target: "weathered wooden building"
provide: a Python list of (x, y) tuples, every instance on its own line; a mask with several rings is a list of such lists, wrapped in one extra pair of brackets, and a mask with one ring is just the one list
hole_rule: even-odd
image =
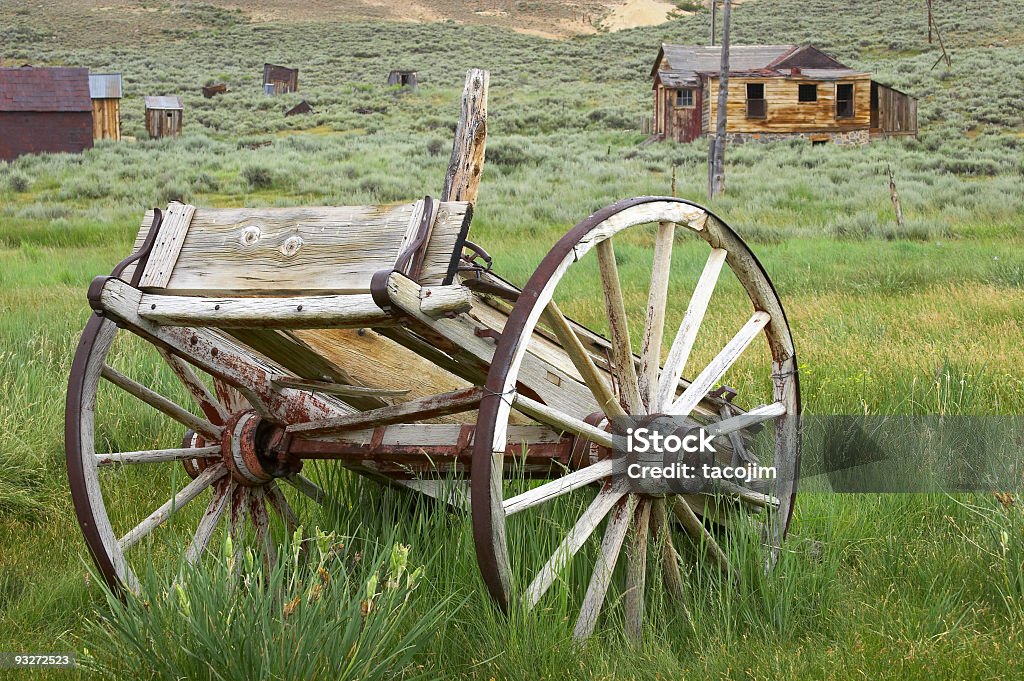
[(106, 74), (95, 74), (89, 73), (89, 89), (92, 102), (93, 136), (94, 140), (101, 140), (106, 139), (121, 140), (120, 113), (120, 101), (122, 97), (122, 78), (120, 73)]
[(80, 152), (92, 146), (92, 107), (89, 91), (89, 76), (86, 68), (47, 68), (21, 67), (17, 68), (0, 68), (0, 160), (11, 160), (23, 154), (50, 152)]
[(223, 94), (229, 91), (226, 83), (217, 83), (208, 85), (202, 87), (202, 93), (205, 98), (211, 98), (219, 94)]
[(282, 66), (265, 63), (263, 75), (263, 86), (265, 94), (276, 95), (298, 91), (298, 69), (293, 69)]
[(305, 99), (298, 104), (286, 111), (284, 115), (286, 117), (313, 113), (313, 108)]
[(150, 138), (158, 138), (176, 136), (181, 135), (183, 122), (183, 106), (181, 98), (177, 96), (148, 96), (144, 97), (146, 126)]
[(416, 71), (404, 70), (393, 70), (388, 74), (387, 85), (392, 86), (396, 86), (407, 87), (414, 90), (418, 88), (418, 74)]
[[(771, 140), (798, 137), (818, 143), (862, 144), (877, 136), (917, 135), (917, 103), (913, 97), (872, 80), (870, 73), (853, 70), (813, 46), (781, 45), (731, 46), (726, 129), (730, 141)], [(719, 46), (694, 46), (662, 44), (652, 69), (654, 104), (652, 133), (662, 138), (687, 142), (715, 132), (721, 52)]]

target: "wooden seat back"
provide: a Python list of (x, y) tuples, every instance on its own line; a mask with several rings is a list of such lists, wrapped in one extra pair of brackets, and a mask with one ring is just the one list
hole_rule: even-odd
[[(139, 287), (148, 292), (192, 296), (276, 296), (368, 293), (374, 272), (393, 267), (400, 256), (422, 236), (424, 210), (432, 202), (429, 230), (423, 243), (416, 280), (422, 285), (450, 284), (468, 228), (471, 210), (467, 202), (420, 201), (388, 206), (256, 208), (207, 209), (174, 202), (167, 209), (139, 281)], [(141, 248), (153, 220), (153, 211), (146, 212), (134, 249)], [(134, 265), (121, 278), (130, 282)]]

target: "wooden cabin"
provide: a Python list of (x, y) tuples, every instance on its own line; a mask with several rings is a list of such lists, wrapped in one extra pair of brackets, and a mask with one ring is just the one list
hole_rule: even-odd
[(122, 97), (122, 78), (120, 73), (106, 74), (95, 74), (89, 73), (89, 89), (92, 102), (93, 140), (112, 139), (110, 140), (121, 140), (120, 111), (120, 101)]
[[(872, 80), (870, 73), (854, 70), (811, 45), (731, 46), (726, 129), (730, 142), (803, 138), (815, 143), (863, 144), (875, 137), (917, 134), (917, 102), (913, 97)], [(662, 44), (652, 69), (654, 104), (652, 133), (660, 138), (688, 142), (715, 133), (721, 53), (719, 46), (694, 46)]]
[(404, 70), (393, 70), (388, 74), (387, 86), (394, 86), (407, 87), (413, 90), (418, 89), (418, 75), (416, 71)]
[(54, 152), (78, 153), (93, 146), (93, 119), (88, 68), (50, 68), (16, 67), (12, 68), (0, 68), (0, 160), (11, 160), (23, 154)]
[(265, 94), (274, 95), (284, 94), (298, 91), (298, 69), (292, 69), (282, 66), (265, 63), (263, 74), (263, 86)]
[(313, 108), (305, 99), (298, 104), (286, 111), (283, 116), (287, 117), (313, 113)]
[(150, 138), (159, 138), (177, 136), (182, 134), (183, 114), (183, 106), (181, 98), (177, 96), (148, 96), (144, 97), (146, 126)]

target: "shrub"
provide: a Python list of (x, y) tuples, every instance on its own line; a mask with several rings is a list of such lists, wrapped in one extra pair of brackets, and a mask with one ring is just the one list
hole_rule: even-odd
[(274, 183), (274, 179), (272, 171), (268, 167), (257, 165), (251, 165), (246, 167), (242, 171), (242, 175), (251, 189), (268, 189), (272, 187)]
[(27, 191), (32, 184), (32, 180), (28, 175), (23, 172), (15, 170), (10, 173), (7, 178), (8, 187), (14, 192), (19, 193)]

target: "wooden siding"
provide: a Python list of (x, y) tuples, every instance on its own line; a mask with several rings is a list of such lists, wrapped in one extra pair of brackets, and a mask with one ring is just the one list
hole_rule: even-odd
[(694, 107), (679, 107), (675, 105), (676, 93), (679, 88), (666, 87), (660, 84), (654, 89), (655, 109), (654, 129), (656, 134), (682, 142), (690, 142), (702, 135), (702, 106), (703, 92), (701, 88), (684, 88), (693, 91)]
[(78, 153), (92, 146), (92, 116), (90, 111), (26, 112), (0, 112), (0, 160), (12, 160), (23, 154), (68, 152), (66, 153)]
[(871, 85), (873, 92), (871, 118), (871, 132), (886, 135), (916, 135), (918, 131), (917, 122), (917, 101), (913, 97), (873, 81)]
[(92, 99), (93, 140), (101, 140), (106, 139), (117, 140), (121, 139), (119, 99)]
[(151, 138), (158, 138), (176, 136), (181, 135), (183, 114), (182, 110), (151, 109), (147, 109), (145, 113), (147, 130)]
[[(835, 132), (870, 128), (870, 78), (866, 74), (837, 81), (818, 81), (818, 102), (801, 104), (798, 100), (798, 85), (816, 82), (806, 78), (776, 77), (770, 78), (730, 77), (727, 107), (727, 132), (758, 133), (820, 132)], [(746, 112), (746, 87), (748, 83), (763, 84), (767, 109), (765, 118), (748, 118)], [(854, 83), (854, 114), (852, 118), (836, 119), (835, 114), (835, 94), (837, 84)], [(711, 122), (716, 118), (718, 87), (717, 78), (710, 79), (708, 117)]]

